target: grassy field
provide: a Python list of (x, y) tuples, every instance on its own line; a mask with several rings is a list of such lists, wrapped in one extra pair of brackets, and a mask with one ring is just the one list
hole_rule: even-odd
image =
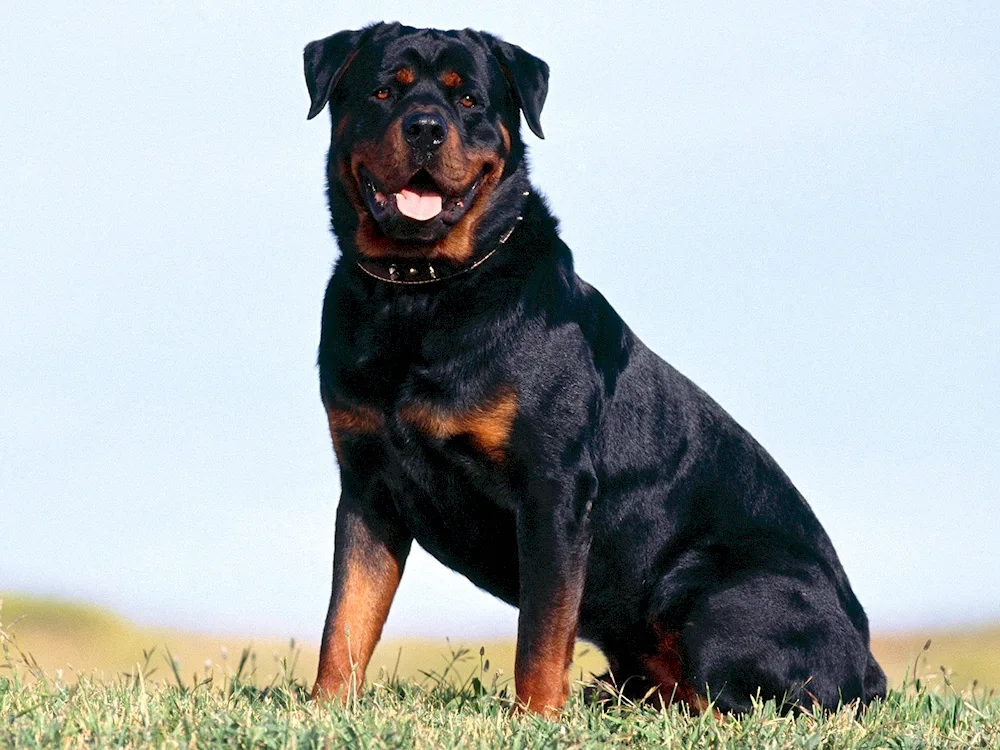
[[(63, 678), (96, 672), (108, 676), (132, 670), (151, 652), (150, 665), (154, 679), (172, 677), (171, 661), (176, 661), (185, 679), (230, 667), (246, 647), (252, 648), (254, 679), (263, 686), (282, 674), (283, 664), (295, 666), (294, 676), (307, 679), (314, 675), (318, 654), (313, 644), (293, 644), (286, 640), (252, 640), (239, 636), (202, 635), (168, 629), (140, 628), (112, 612), (97, 607), (58, 600), (0, 593), (0, 621), (23, 649), (47, 672), (62, 670)], [(875, 634), (873, 650), (893, 684), (899, 685), (907, 675), (942, 679), (941, 666), (956, 689), (966, 689), (974, 684), (985, 689), (1000, 688), (1000, 624), (951, 630), (916, 630), (911, 632)], [(499, 671), (498, 683), (503, 685), (513, 673), (514, 643), (510, 640), (473, 640), (457, 641), (408, 639), (381, 643), (372, 659), (370, 678), (376, 678), (380, 671), (386, 676), (420, 680), (426, 673), (457, 670), (463, 676), (479, 665), (479, 648), (484, 648), (491, 665), (491, 676)], [(579, 643), (573, 675), (576, 679), (604, 671), (605, 663), (600, 653), (586, 643)], [(455, 651), (465, 654), (454, 664)]]
[[(588, 747), (638, 745), (682, 747), (1000, 747), (1000, 701), (991, 688), (1000, 682), (997, 663), (1000, 629), (930, 634), (932, 646), (924, 652), (925, 632), (877, 638), (877, 654), (894, 679), (890, 699), (856, 719), (847, 710), (832, 716), (778, 717), (770, 704), (742, 719), (690, 716), (675, 707), (662, 712), (621, 703), (603, 707), (585, 706), (577, 689), (560, 723), (510, 713), (512, 643), (505, 642), (465, 645), (412, 641), (382, 646), (373, 661), (369, 688), (345, 709), (313, 706), (304, 699), (315, 666), (315, 650), (282, 641), (247, 644), (238, 640), (138, 628), (105, 610), (62, 602), (6, 595), (0, 614), (0, 747), (76, 746), (257, 747)], [(577, 676), (600, 667), (600, 654), (578, 652)], [(918, 679), (901, 679), (916, 662)]]

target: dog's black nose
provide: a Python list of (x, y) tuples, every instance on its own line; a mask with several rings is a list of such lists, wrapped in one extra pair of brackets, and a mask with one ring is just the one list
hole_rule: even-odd
[(432, 112), (416, 112), (405, 117), (402, 124), (404, 138), (414, 150), (428, 153), (435, 151), (445, 140), (447, 136), (447, 125), (442, 117)]

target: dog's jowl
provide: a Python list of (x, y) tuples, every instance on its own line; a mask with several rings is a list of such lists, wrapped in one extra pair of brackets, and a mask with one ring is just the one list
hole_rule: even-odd
[(380, 24), (314, 41), (304, 50), (311, 118), (330, 108), (331, 140), (327, 168), (332, 225), (341, 253), (325, 295), (319, 353), (320, 389), (341, 474), (332, 591), (314, 696), (344, 698), (360, 684), (390, 607), (413, 540), (478, 586), (519, 608), (515, 682), (518, 706), (543, 713), (556, 712), (568, 698), (568, 669), (577, 637), (596, 643), (608, 658), (612, 678), (628, 695), (731, 711), (750, 710), (752, 695), (776, 699), (783, 709), (871, 700), (884, 694), (885, 677), (870, 653), (867, 620), (825, 532), (801, 495), (762, 447), (708, 396), (642, 344), (600, 294), (577, 276), (550, 209), (529, 182), (520, 119), (539, 138), (549, 70), (541, 59), (490, 34)]

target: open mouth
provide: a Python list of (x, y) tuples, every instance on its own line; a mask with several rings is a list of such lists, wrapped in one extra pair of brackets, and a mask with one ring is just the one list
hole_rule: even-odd
[(369, 170), (362, 166), (359, 172), (359, 179), (368, 209), (372, 216), (387, 233), (410, 235), (416, 240), (432, 228), (443, 229), (455, 224), (462, 218), (475, 198), (482, 182), (483, 174), (479, 175), (464, 194), (458, 196), (448, 195), (435, 181), (427, 170), (420, 168), (399, 191), (393, 192), (380, 183)]

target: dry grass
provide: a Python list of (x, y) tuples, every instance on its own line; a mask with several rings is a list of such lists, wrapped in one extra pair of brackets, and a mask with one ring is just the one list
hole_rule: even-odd
[[(1, 593), (0, 622), (16, 639), (21, 650), (31, 655), (46, 672), (62, 671), (64, 679), (71, 680), (77, 675), (96, 673), (109, 677), (131, 671), (148, 660), (153, 679), (176, 680), (167, 653), (176, 660), (181, 677), (186, 681), (204, 678), (205, 674), (234, 668), (244, 649), (250, 647), (254, 660), (246, 665), (254, 671), (254, 681), (260, 686), (285, 678), (291, 670), (295, 676), (308, 682), (315, 673), (318, 652), (313, 644), (297, 644), (285, 639), (253, 640), (240, 636), (213, 636), (166, 629), (141, 628), (102, 608), (56, 600)], [(948, 630), (925, 630), (875, 636), (872, 648), (894, 685), (901, 685), (906, 675), (924, 677), (935, 673), (944, 682), (940, 667), (944, 665), (948, 680), (959, 690), (971, 687), (974, 681), (983, 689), (1000, 688), (1000, 625)], [(514, 644), (512, 640), (480, 640), (411, 639), (381, 643), (372, 660), (369, 675), (371, 679), (395, 677), (418, 682), (438, 678), (446, 671), (461, 680), (481, 670), (480, 648), (484, 648), (489, 673), (501, 686), (513, 676)], [(605, 670), (605, 661), (599, 652), (589, 644), (579, 643), (572, 675), (577, 679)], [(930, 649), (922, 650), (929, 639)]]
[[(997, 629), (935, 635), (941, 646), (921, 652), (924, 634), (878, 639), (879, 654), (892, 675), (904, 673), (912, 651), (922, 654), (917, 678), (897, 683), (886, 699), (858, 715), (850, 709), (779, 716), (774, 702), (759, 704), (746, 716), (717, 718), (710, 710), (694, 716), (675, 706), (661, 711), (633, 705), (623, 698), (601, 705), (588, 704), (576, 689), (556, 722), (513, 712), (509, 675), (513, 651), (511, 642), (487, 644), (488, 653), (448, 648), (447, 644), (407, 641), (401, 648), (387, 643), (375, 658), (370, 686), (359, 696), (350, 696), (346, 707), (306, 702), (316, 652), (279, 641), (254, 643), (259, 659), (240, 646), (242, 640), (196, 636), (175, 631), (141, 629), (101, 609), (62, 602), (6, 596), (0, 634), (0, 748), (80, 747), (317, 748), (340, 747), (393, 748), (603, 748), (616, 747), (739, 748), (848, 748), (923, 747), (1000, 748), (1000, 701), (991, 690), (958, 690), (932, 665), (951, 657), (984, 683), (997, 684), (997, 675), (981, 671), (995, 663)], [(167, 647), (180, 664), (166, 661)], [(955, 678), (965, 680), (966, 671), (955, 670)]]

